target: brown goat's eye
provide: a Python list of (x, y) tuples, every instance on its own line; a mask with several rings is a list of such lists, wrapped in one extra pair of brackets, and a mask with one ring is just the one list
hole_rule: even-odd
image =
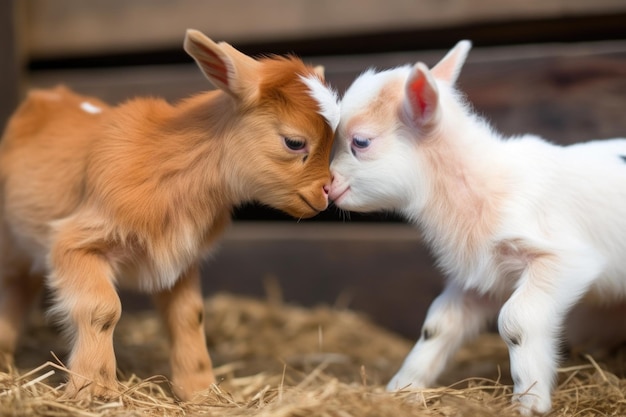
[(293, 139), (285, 136), (283, 139), (285, 144), (290, 150), (297, 151), (301, 151), (305, 149), (306, 147), (306, 142), (303, 140), (297, 139)]

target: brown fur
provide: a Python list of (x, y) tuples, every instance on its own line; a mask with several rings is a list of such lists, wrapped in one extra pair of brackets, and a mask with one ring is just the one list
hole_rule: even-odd
[[(188, 34), (186, 47), (210, 80), (223, 90), (204, 93), (173, 106), (159, 99), (137, 99), (113, 108), (93, 98), (82, 97), (62, 87), (32, 92), (9, 121), (0, 146), (1, 227), (0, 232), (0, 347), (7, 363), (11, 361), (21, 321), (45, 279), (56, 298), (52, 311), (66, 325), (74, 346), (69, 361), (71, 375), (65, 392), (71, 396), (114, 396), (117, 385), (112, 335), (122, 310), (116, 287), (123, 286), (151, 292), (166, 324), (172, 345), (171, 361), (174, 392), (184, 400), (215, 382), (204, 338), (202, 304), (198, 265), (229, 223), (232, 208), (247, 201), (258, 201), (298, 217), (309, 217), (326, 208), (330, 176), (328, 166), (333, 133), (299, 76), (316, 76), (316, 71), (295, 58), (266, 58), (255, 62), (226, 44), (216, 44), (196, 32)], [(283, 143), (282, 134), (307, 141), (307, 155), (291, 152)], [(88, 113), (79, 106), (86, 101), (102, 109), (100, 113)]]

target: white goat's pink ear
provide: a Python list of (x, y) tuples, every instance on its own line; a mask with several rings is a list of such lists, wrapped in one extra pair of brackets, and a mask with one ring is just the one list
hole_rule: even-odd
[(405, 111), (409, 118), (416, 128), (423, 127), (433, 120), (438, 110), (439, 93), (434, 79), (425, 64), (421, 63), (417, 63), (411, 70), (405, 85), (405, 98), (404, 105)]
[(462, 40), (456, 44), (456, 46), (448, 52), (444, 58), (439, 61), (431, 70), (432, 73), (435, 78), (445, 81), (452, 85), (456, 82), (460, 73), (462, 67), (472, 46), (471, 42), (467, 40)]
[(206, 77), (218, 88), (239, 99), (248, 100), (256, 97), (258, 86), (258, 62), (252, 58), (240, 52), (225, 42), (216, 43), (197, 30), (187, 29), (184, 45), (184, 49), (196, 62)]

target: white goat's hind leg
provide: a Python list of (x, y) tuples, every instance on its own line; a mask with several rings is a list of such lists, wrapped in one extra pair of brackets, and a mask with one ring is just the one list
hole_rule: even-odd
[(448, 285), (442, 294), (438, 296), (430, 306), (422, 331), (420, 338), (405, 360), (401, 368), (388, 384), (386, 388), (390, 391), (407, 388), (414, 389), (432, 386), (443, 371), (450, 358), (464, 342), (476, 336), (495, 315), (499, 306), (492, 300), (472, 292), (465, 292), (453, 285)]
[(586, 256), (569, 256), (570, 265), (560, 264), (554, 257), (544, 264), (540, 261), (528, 268), (521, 278), (520, 285), (502, 308), (498, 321), (500, 334), (509, 347), (511, 373), (514, 384), (514, 401), (520, 402), (520, 413), (528, 414), (532, 412), (545, 413), (551, 409), (551, 392), (555, 380), (558, 357), (558, 343), (562, 326), (566, 315), (572, 306), (582, 295), (599, 272), (601, 263), (590, 254)]

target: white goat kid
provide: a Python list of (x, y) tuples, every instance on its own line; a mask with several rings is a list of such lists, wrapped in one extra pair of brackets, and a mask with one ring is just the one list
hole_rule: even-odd
[(333, 175), (330, 197), (339, 208), (354, 211), (396, 211), (419, 226), (447, 277), (446, 289), (431, 305), (419, 340), (388, 386), (390, 390), (431, 386), (459, 346), (485, 328), (498, 314), (498, 328), (509, 349), (515, 397), (522, 412), (547, 412), (551, 407), (551, 390), (555, 382), (559, 340), (566, 313), (579, 301), (625, 302), (626, 296), (626, 217), (622, 212), (626, 205), (626, 140), (599, 141), (565, 147), (556, 146), (532, 135), (505, 139), (493, 131), (489, 125), (471, 112), (454, 86), (471, 44), (463, 40), (430, 71), (423, 63), (380, 72), (367, 71), (354, 82), (344, 96), (331, 171)]

